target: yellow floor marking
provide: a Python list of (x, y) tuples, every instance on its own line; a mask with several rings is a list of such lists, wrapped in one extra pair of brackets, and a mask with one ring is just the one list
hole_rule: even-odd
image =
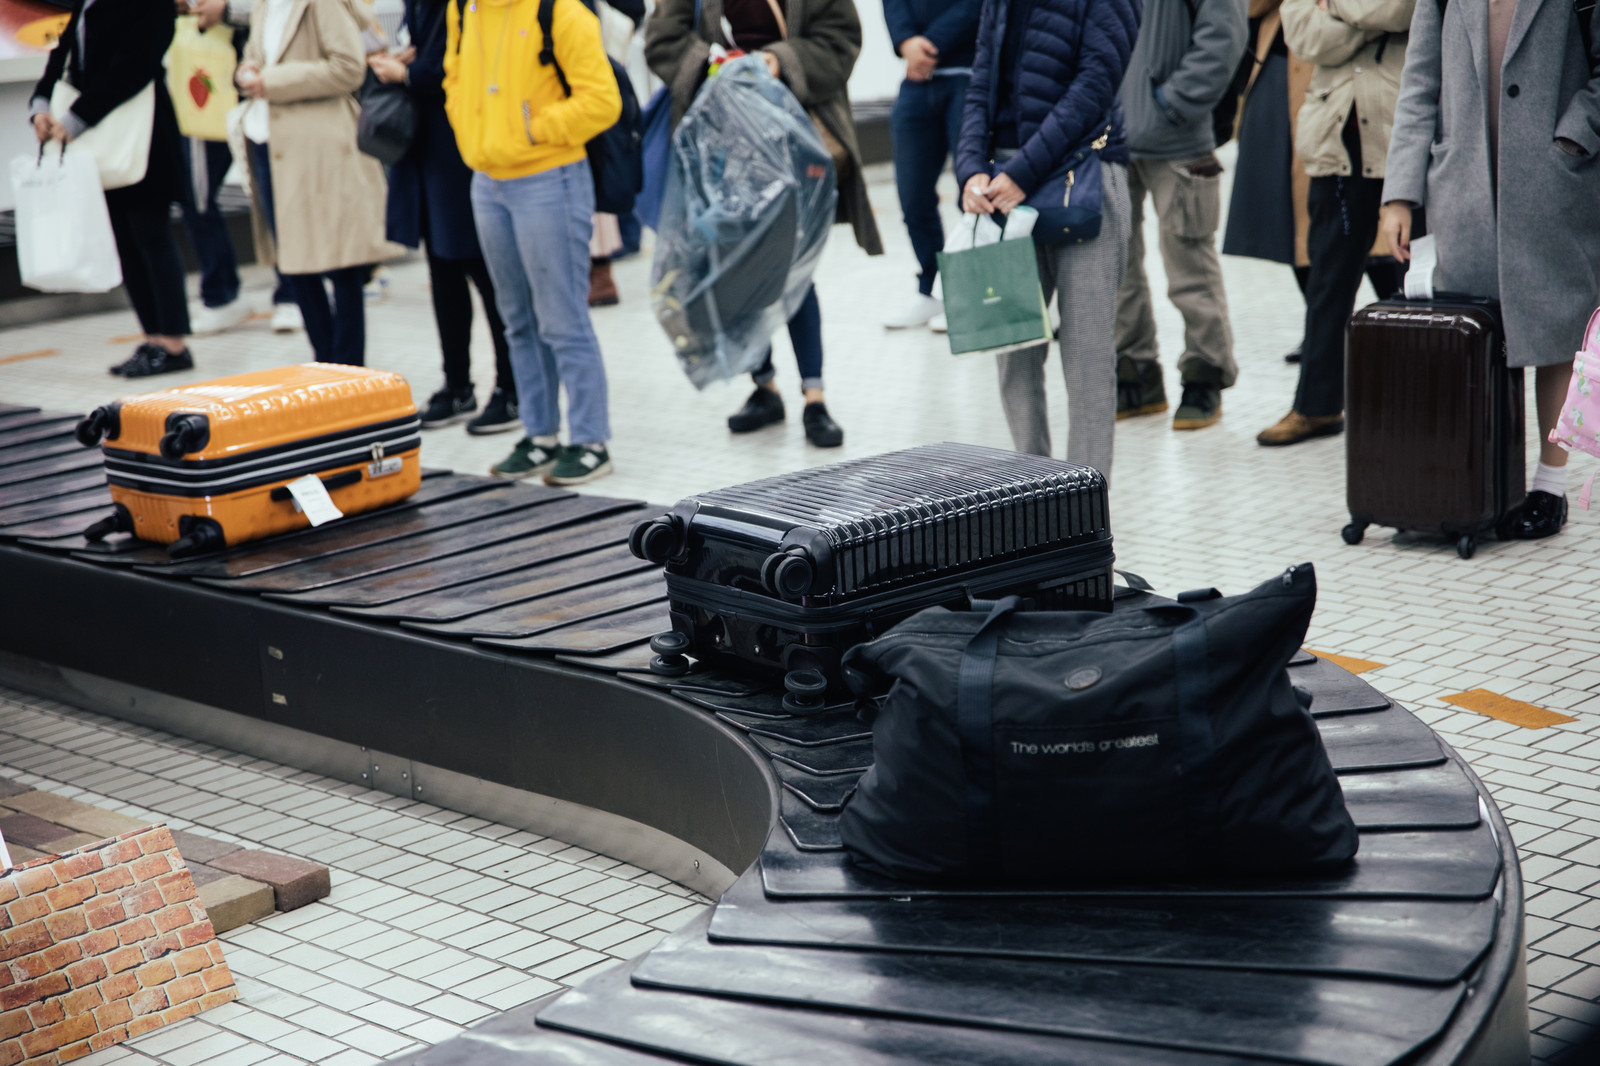
[(1475, 689), (1467, 692), (1441, 697), (1444, 701), (1471, 711), (1528, 729), (1545, 728), (1558, 723), (1573, 722), (1574, 718), (1482, 689)]
[(1304, 649), (1320, 659), (1324, 659), (1354, 674), (1359, 674), (1381, 668), (1384, 664), (1352, 657), (1322, 652), (1308, 648)]
[(5, 356), (0, 356), (0, 365), (22, 362), (35, 359), (51, 357), (60, 354), (60, 349), (42, 349)]
[(107, 343), (119, 345), (145, 341), (145, 334), (137, 334), (135, 335), (124, 335), (111, 338)]

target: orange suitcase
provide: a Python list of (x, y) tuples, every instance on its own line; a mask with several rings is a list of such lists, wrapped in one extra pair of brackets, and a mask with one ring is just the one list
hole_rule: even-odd
[(335, 364), (307, 363), (124, 398), (92, 411), (77, 427), (77, 438), (88, 447), (101, 443), (115, 514), (85, 531), (92, 541), (114, 532), (130, 532), (142, 539), (167, 544), (173, 555), (197, 554), (311, 525), (287, 486), (291, 481), (316, 474), (339, 511), (346, 515), (371, 510), (404, 499), (420, 487), (420, 420), (407, 382), (395, 373)]

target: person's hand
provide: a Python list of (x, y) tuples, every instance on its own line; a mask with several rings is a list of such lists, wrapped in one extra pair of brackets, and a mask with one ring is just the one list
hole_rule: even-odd
[(900, 55), (907, 61), (906, 75), (909, 80), (919, 82), (929, 80), (937, 63), (938, 49), (928, 38), (919, 35), (906, 39), (900, 46)]
[(971, 214), (991, 214), (996, 208), (989, 198), (990, 180), (987, 176), (980, 173), (969, 178), (964, 188), (962, 198), (962, 211)]
[(986, 196), (989, 202), (1004, 214), (1009, 214), (1012, 209), (1022, 204), (1026, 197), (1022, 191), (1008, 175), (1000, 173), (990, 180)]
[(1380, 224), (1380, 232), (1387, 242), (1391, 253), (1398, 262), (1405, 263), (1410, 260), (1410, 240), (1412, 221), (1412, 206), (1406, 201), (1391, 201), (1383, 206)]
[(179, 13), (192, 13), (198, 17), (198, 26), (202, 31), (207, 30), (222, 23), (226, 14), (227, 0), (199, 0), (191, 6), (187, 0), (178, 0)]
[(415, 61), (416, 53), (416, 48), (410, 44), (405, 47), (389, 54), (403, 64), (408, 66)]
[(53, 139), (52, 127), (55, 121), (48, 113), (40, 113), (32, 116), (32, 124), (35, 130), (37, 139), (41, 145), (47, 141)]
[(368, 57), (368, 65), (380, 81), (389, 84), (396, 84), (405, 82), (407, 68), (407, 64), (397, 57), (380, 53), (374, 53)]
[(266, 92), (265, 85), (259, 69), (252, 64), (247, 64), (240, 67), (236, 75), (236, 83), (241, 95), (251, 99), (264, 99)]
[(780, 74), (780, 64), (778, 58), (770, 52), (763, 50), (760, 54), (769, 72), (774, 78), (778, 78)]

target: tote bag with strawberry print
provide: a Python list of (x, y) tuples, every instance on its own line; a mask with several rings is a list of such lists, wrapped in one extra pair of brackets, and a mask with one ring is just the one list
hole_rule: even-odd
[(233, 42), (233, 28), (221, 24), (204, 31), (199, 29), (197, 16), (178, 17), (174, 38), (167, 57), (167, 84), (181, 132), (186, 136), (218, 141), (227, 141), (227, 114), (239, 103), (234, 80), (237, 57)]
[[(1600, 458), (1600, 310), (1596, 310), (1586, 327), (1582, 347), (1574, 356), (1573, 370), (1567, 397), (1557, 424), (1549, 433), (1549, 440), (1570, 452), (1578, 450)], [(1594, 478), (1592, 474), (1585, 482), (1577, 501), (1581, 508), (1588, 509)]]

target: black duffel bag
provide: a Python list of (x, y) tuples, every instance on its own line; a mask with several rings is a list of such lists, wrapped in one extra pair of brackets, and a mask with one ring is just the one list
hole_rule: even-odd
[(383, 82), (369, 69), (357, 96), (360, 109), (357, 122), (357, 145), (360, 151), (379, 160), (386, 167), (394, 166), (407, 154), (415, 138), (416, 124), (416, 110), (406, 85)]
[(1015, 597), (971, 611), (926, 610), (844, 657), (846, 676), (860, 694), (889, 692), (873, 723), (874, 763), (846, 802), (841, 823), (843, 843), (858, 866), (895, 879), (1038, 886), (1083, 880), (1302, 872), (1345, 864), (1357, 851), (1357, 834), (1315, 724), (1284, 671), (1303, 641), (1315, 602), (1314, 568), (1305, 563), (1242, 596), (1224, 597), (1212, 590), (1183, 594), (1177, 602), (1150, 597), (1113, 613), (1020, 611)]

